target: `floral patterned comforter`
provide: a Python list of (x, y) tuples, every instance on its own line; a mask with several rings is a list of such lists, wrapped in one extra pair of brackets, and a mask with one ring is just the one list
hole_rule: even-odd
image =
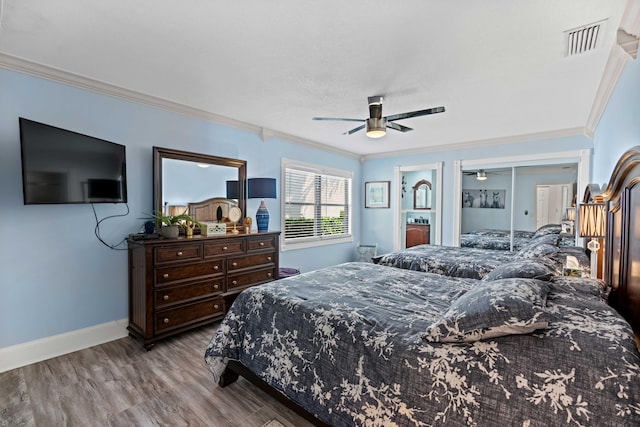
[[(511, 238), (507, 236), (494, 236), (470, 234), (464, 234), (460, 236), (460, 246), (474, 248), (496, 250), (504, 250), (508, 251), (511, 250)], [(515, 251), (519, 250), (524, 245), (530, 242), (532, 239), (525, 237), (514, 237), (513, 242), (513, 246)]]
[(426, 244), (412, 247), (384, 255), (376, 259), (376, 263), (380, 265), (418, 271), (434, 273), (447, 276), (480, 279), (498, 266), (515, 259), (517, 253), (503, 250), (492, 250), (473, 248), (463, 248), (450, 246), (430, 245)]
[(328, 424), (338, 426), (354, 425), (389, 426), (473, 425), (478, 426), (635, 426), (640, 425), (640, 360), (629, 324), (602, 300), (600, 282), (588, 279), (561, 278), (549, 283), (544, 309), (549, 322), (547, 327), (529, 334), (504, 336), (466, 343), (444, 343), (425, 340), (425, 331), (459, 297), (485, 281), (446, 277), (364, 263), (348, 263), (283, 279), (249, 289), (239, 295), (206, 350), (205, 360), (217, 381), (229, 360), (239, 361), (272, 386)]

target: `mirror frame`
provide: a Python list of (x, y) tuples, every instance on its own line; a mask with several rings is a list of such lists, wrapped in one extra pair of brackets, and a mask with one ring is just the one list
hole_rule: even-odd
[(162, 164), (163, 159), (172, 159), (223, 166), (237, 168), (238, 172), (239, 195), (238, 206), (242, 212), (241, 225), (246, 217), (246, 170), (247, 162), (243, 160), (190, 152), (173, 149), (163, 148), (153, 146), (153, 198), (154, 210), (161, 211), (163, 207), (162, 193), (163, 183), (163, 171)]
[(417, 192), (419, 191), (419, 187), (422, 185), (426, 185), (428, 187), (428, 191), (431, 192), (432, 190), (432, 185), (430, 181), (424, 179), (419, 181), (412, 187), (414, 191), (414, 210), (431, 210), (431, 206), (425, 207), (417, 207)]

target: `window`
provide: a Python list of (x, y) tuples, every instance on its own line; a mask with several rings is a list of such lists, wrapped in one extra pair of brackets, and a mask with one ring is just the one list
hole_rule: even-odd
[(352, 172), (326, 168), (287, 160), (283, 160), (283, 201), (282, 230), (284, 230), (283, 249), (295, 247), (307, 247), (340, 242), (351, 241)]

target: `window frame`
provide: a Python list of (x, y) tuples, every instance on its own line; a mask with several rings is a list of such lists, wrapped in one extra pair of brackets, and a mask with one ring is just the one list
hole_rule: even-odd
[[(281, 231), (281, 243), (280, 248), (282, 251), (315, 247), (327, 245), (346, 243), (353, 242), (353, 233), (354, 189), (353, 184), (354, 172), (340, 169), (334, 168), (282, 158), (281, 165)], [(286, 183), (286, 179), (287, 169), (293, 169), (311, 173), (318, 175), (325, 175), (340, 178), (344, 178), (349, 180), (348, 208), (348, 230), (347, 234), (318, 236), (303, 238), (287, 238), (285, 233), (286, 227), (286, 196), (287, 192)], [(316, 203), (315, 208), (317, 209), (323, 205)]]

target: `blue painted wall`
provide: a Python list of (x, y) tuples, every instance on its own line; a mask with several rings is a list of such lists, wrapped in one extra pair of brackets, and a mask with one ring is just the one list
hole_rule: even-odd
[(609, 101), (606, 109), (598, 125), (595, 135), (595, 147), (593, 160), (594, 170), (592, 182), (602, 185), (608, 181), (618, 159), (627, 149), (640, 144), (640, 59), (628, 61)]
[[(256, 134), (137, 104), (10, 71), (0, 69), (0, 296), (0, 348), (128, 317), (127, 252), (112, 250), (101, 244), (94, 235), (95, 218), (90, 205), (23, 205), (18, 117), (24, 117), (126, 145), (129, 207), (131, 212), (125, 217), (104, 221), (100, 227), (102, 238), (111, 244), (119, 243), (127, 234), (139, 231), (144, 221), (139, 219), (152, 210), (152, 146), (159, 146), (246, 160), (248, 177), (276, 177), (280, 181), (281, 157), (347, 170), (355, 172), (354, 182), (361, 183), (359, 160), (276, 139), (265, 142)], [(360, 240), (359, 227), (354, 228), (354, 243), (281, 252), (281, 265), (295, 267), (305, 271), (355, 259), (355, 244)], [(96, 209), (99, 218), (126, 213), (125, 204), (99, 204)], [(280, 213), (279, 200), (268, 200), (272, 229), (279, 229)], [(247, 208), (250, 216), (254, 216), (260, 200), (249, 200)], [(360, 185), (354, 185), (354, 201), (361, 200)], [(360, 217), (361, 204), (354, 203), (354, 218)]]

